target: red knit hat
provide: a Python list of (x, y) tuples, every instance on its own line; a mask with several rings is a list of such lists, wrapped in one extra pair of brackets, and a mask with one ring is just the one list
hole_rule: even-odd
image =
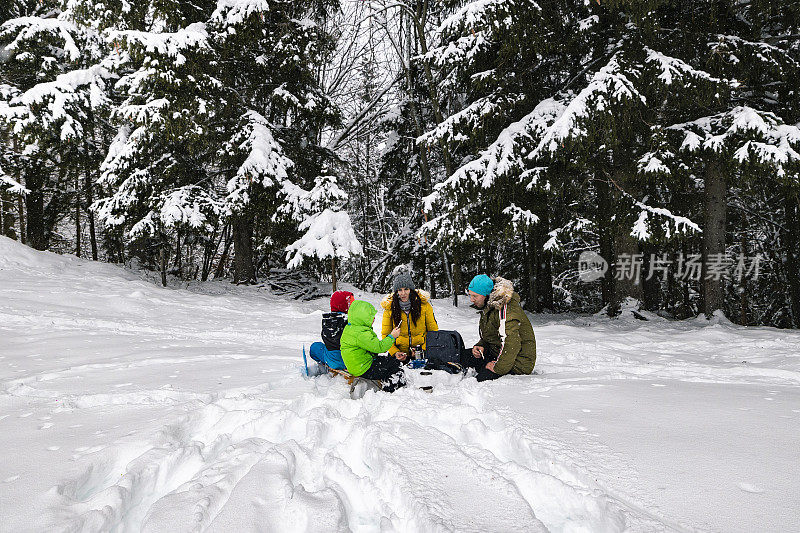
[(347, 312), (351, 302), (355, 299), (353, 293), (346, 291), (335, 291), (331, 297), (330, 302), (331, 312)]

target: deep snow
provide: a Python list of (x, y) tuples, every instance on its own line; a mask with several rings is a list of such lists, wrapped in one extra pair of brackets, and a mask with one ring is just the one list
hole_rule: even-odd
[[(413, 386), (392, 395), (368, 392), (361, 400), (351, 400), (344, 381), (323, 376), (308, 379), (300, 373), (300, 347), (316, 340), (325, 301), (297, 303), (261, 290), (211, 283), (160, 288), (137, 273), (111, 265), (35, 251), (0, 236), (0, 510), (0, 531), (345, 531), (800, 531), (800, 446), (800, 332), (739, 327), (722, 320), (671, 322), (653, 316), (648, 323), (628, 318), (532, 316), (538, 344), (537, 376), (508, 377), (483, 384), (456, 376), (412, 374)], [(476, 341), (476, 314), (442, 300), (434, 303), (440, 327), (460, 330), (468, 343)], [(381, 295), (357, 294), (376, 305)], [(433, 382), (432, 395), (415, 387)]]

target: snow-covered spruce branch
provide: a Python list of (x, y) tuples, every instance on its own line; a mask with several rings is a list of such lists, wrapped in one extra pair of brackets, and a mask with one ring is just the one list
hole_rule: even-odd
[(522, 170), (524, 161), (522, 151), (524, 141), (533, 141), (545, 131), (564, 111), (564, 105), (555, 99), (549, 98), (541, 102), (527, 115), (520, 120), (511, 124), (500, 133), (495, 141), (474, 160), (457, 169), (450, 177), (435, 186), (433, 192), (424, 199), (426, 210), (430, 210), (433, 203), (440, 200), (447, 191), (455, 191), (466, 183), (472, 183), (487, 189), (498, 179), (515, 170)]
[(105, 34), (108, 43), (116, 43), (121, 42), (126, 43), (130, 46), (141, 47), (145, 52), (156, 53), (176, 59), (179, 66), (185, 59), (181, 53), (190, 48), (210, 48), (209, 37), (205, 23), (195, 22), (175, 32), (150, 32), (134, 30), (107, 30)]
[(5, 189), (5, 192), (15, 195), (20, 195), (24, 196), (30, 193), (30, 190), (25, 187), (9, 176), (3, 172), (2, 168), (0, 168), (0, 189)]
[(800, 128), (796, 125), (786, 125), (779, 117), (772, 113), (758, 110), (745, 106), (737, 106), (729, 111), (670, 126), (666, 129), (682, 133), (684, 137), (680, 149), (689, 152), (695, 152), (701, 149), (720, 154), (725, 149), (732, 149), (734, 159), (741, 164), (749, 162), (775, 167), (778, 177), (785, 176), (787, 164), (800, 162), (800, 154), (797, 149), (800, 144)]
[(499, 111), (519, 103), (524, 100), (524, 95), (512, 95), (509, 99), (499, 93), (480, 98), (471, 103), (464, 109), (447, 117), (442, 123), (438, 124), (432, 129), (416, 139), (417, 143), (431, 146), (442, 141), (455, 141), (462, 140), (463, 134), (457, 134), (456, 130), (469, 128), (475, 130), (485, 117), (494, 115)]
[(294, 166), (294, 162), (285, 155), (283, 149), (272, 134), (273, 127), (266, 118), (254, 110), (250, 110), (243, 116), (244, 126), (237, 132), (226, 146), (226, 151), (237, 151), (245, 154), (245, 159), (237, 170), (236, 175), (229, 180), (226, 185), (228, 193), (226, 200), (226, 210), (230, 213), (237, 211), (249, 202), (249, 187), (255, 183), (265, 188), (282, 183), (288, 176), (289, 169)]
[(732, 83), (713, 76), (705, 71), (696, 69), (682, 60), (664, 54), (648, 47), (643, 48), (647, 55), (645, 62), (647, 64), (655, 65), (660, 72), (657, 78), (667, 86), (671, 86), (676, 79), (683, 79), (687, 77), (717, 83)]
[(63, 52), (69, 61), (78, 61), (82, 56), (80, 48), (76, 42), (75, 37), (83, 34), (83, 30), (73, 22), (56, 18), (28, 17), (18, 17), (4, 22), (0, 27), (0, 40), (12, 35), (16, 36), (5, 48), (5, 54), (12, 54), (28, 42), (41, 42), (52, 36), (58, 36), (63, 42)]
[(636, 88), (631, 80), (627, 78), (622, 67), (619, 62), (621, 54), (617, 53), (613, 55), (607, 64), (594, 74), (588, 85), (572, 99), (557, 119), (547, 128), (537, 146), (527, 157), (531, 160), (535, 160), (547, 154), (555, 153), (563, 141), (584, 137), (589, 133), (580, 126), (580, 122), (594, 113), (606, 112), (613, 104), (626, 101), (638, 101), (645, 104), (645, 98)]
[(319, 260), (334, 259), (345, 259), (350, 257), (363, 255), (363, 248), (353, 230), (349, 215), (343, 211), (334, 211), (330, 209), (326, 209), (321, 212), (307, 218), (300, 224), (299, 229), (304, 232), (303, 236), (286, 248), (287, 252), (288, 268), (295, 268), (301, 265), (306, 258), (314, 258)]

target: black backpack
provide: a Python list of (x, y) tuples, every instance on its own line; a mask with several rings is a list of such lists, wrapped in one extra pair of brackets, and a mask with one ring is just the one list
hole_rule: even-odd
[(439, 370), (444, 370), (454, 374), (464, 370), (461, 361), (462, 352), (464, 351), (464, 344), (461, 335), (456, 331), (438, 330), (440, 331), (429, 331), (426, 335), (426, 345), (425, 356), (428, 362), (425, 368)]

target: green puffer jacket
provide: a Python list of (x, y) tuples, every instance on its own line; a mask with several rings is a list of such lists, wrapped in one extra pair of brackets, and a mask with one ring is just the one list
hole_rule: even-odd
[[(482, 310), (479, 324), (480, 340), (477, 345), (484, 347), (490, 356), (499, 355), (493, 371), (499, 375), (511, 374), (532, 374), (536, 359), (536, 344), (534, 332), (530, 322), (520, 305), (520, 297), (513, 289), (513, 285), (510, 281), (497, 276), (493, 290), (488, 297), (487, 303)], [(500, 310), (506, 305), (506, 338), (503, 344), (500, 333)]]
[(348, 311), (348, 324), (344, 329), (340, 340), (342, 358), (349, 373), (355, 376), (361, 376), (371, 367), (375, 354), (387, 351), (393, 345), (395, 340), (390, 334), (379, 341), (377, 334), (373, 331), (372, 326), (376, 313), (374, 306), (365, 301), (356, 300), (352, 303)]

